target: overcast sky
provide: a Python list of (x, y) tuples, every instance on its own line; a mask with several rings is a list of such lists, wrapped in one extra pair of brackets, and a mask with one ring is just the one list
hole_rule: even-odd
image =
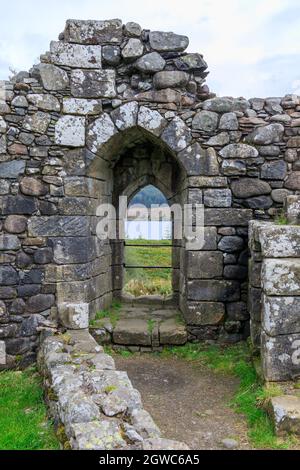
[(68, 18), (85, 19), (103, 19), (120, 18), (124, 21), (137, 21), (144, 29), (172, 31), (188, 35), (190, 39), (189, 52), (202, 52), (208, 64), (210, 72), (208, 83), (212, 91), (220, 95), (253, 97), (282, 96), (288, 93), (300, 93), (300, 0), (63, 0), (51, 0), (47, 1), (35, 0), (0, 0), (1, 11), (0, 20), (0, 79), (8, 79), (10, 67), (16, 70), (28, 70), (32, 64), (38, 62), (38, 57), (48, 49), (50, 41), (57, 38)]

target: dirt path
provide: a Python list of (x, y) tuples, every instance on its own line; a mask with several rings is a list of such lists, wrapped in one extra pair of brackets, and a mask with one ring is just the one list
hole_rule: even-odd
[(238, 386), (238, 381), (234, 378), (221, 375), (208, 370), (202, 366), (192, 364), (185, 361), (172, 358), (158, 358), (154, 356), (144, 354), (126, 358), (118, 356), (115, 358), (118, 370), (126, 370), (133, 384), (141, 393), (145, 407), (150, 413), (162, 431), (163, 437), (183, 441), (195, 450), (206, 449), (224, 449), (222, 441), (229, 438), (237, 440), (239, 444), (239, 449), (247, 449), (251, 448), (247, 438), (247, 427), (244, 418), (237, 414), (228, 405)]

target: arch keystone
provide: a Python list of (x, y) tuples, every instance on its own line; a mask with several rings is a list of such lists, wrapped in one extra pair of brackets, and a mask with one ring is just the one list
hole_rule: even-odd
[(132, 127), (136, 126), (137, 121), (138, 109), (138, 104), (136, 101), (132, 101), (123, 105), (116, 109), (111, 113), (111, 117), (115, 124), (118, 129), (122, 131)]
[(138, 117), (138, 126), (148, 131), (156, 136), (160, 136), (163, 130), (167, 126), (167, 121), (163, 118), (159, 112), (148, 108), (144, 106), (141, 106)]

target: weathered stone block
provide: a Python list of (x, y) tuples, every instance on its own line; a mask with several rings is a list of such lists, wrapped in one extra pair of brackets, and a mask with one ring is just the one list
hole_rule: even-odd
[(152, 341), (147, 320), (135, 319), (126, 319), (122, 320), (119, 320), (113, 332), (113, 339), (116, 344), (128, 345), (151, 346)]
[(77, 68), (94, 69), (98, 69), (102, 67), (102, 61), (101, 46), (97, 45), (88, 45), (88, 46), (77, 44), (72, 44), (64, 42), (58, 42), (52, 41), (50, 45), (50, 61), (56, 65)]
[(51, 64), (42, 63), (38, 67), (38, 71), (39, 71), (44, 88), (49, 91), (61, 91), (66, 89), (69, 85), (69, 81), (68, 74), (62, 69)]
[(21, 243), (18, 237), (14, 235), (0, 235), (0, 251), (12, 250), (13, 251), (17, 250), (21, 247)]
[(246, 164), (242, 161), (238, 160), (224, 160), (222, 163), (222, 170), (224, 175), (229, 176), (242, 176), (246, 174), (247, 170)]
[(236, 111), (241, 112), (245, 112), (250, 106), (249, 102), (243, 98), (219, 97), (207, 100), (203, 104), (203, 109), (216, 112), (223, 113), (234, 112)]
[(262, 364), (264, 376), (267, 381), (283, 381), (292, 380), (300, 376), (300, 334), (286, 335), (281, 335), (273, 337), (268, 336), (263, 330), (262, 335)]
[(74, 70), (71, 75), (71, 92), (74, 97), (83, 98), (114, 98), (116, 95), (115, 81), (116, 77), (114, 70), (99, 70), (95, 71), (81, 70)]
[(90, 261), (96, 257), (95, 241), (93, 237), (89, 237), (83, 238), (77, 236), (75, 237), (55, 238), (51, 239), (54, 251), (54, 261), (58, 264), (63, 265), (68, 264), (85, 263)]
[(20, 184), (20, 188), (23, 194), (30, 196), (45, 196), (48, 192), (48, 187), (36, 178), (30, 177), (26, 177), (21, 180)]
[(88, 129), (87, 140), (87, 146), (93, 153), (97, 153), (105, 143), (109, 141), (111, 137), (117, 134), (117, 130), (113, 122), (108, 114), (104, 114), (90, 125)]
[[(25, 161), (21, 160), (16, 160), (8, 162), (0, 163), (0, 174), (2, 178), (7, 178), (11, 179), (18, 178), (19, 175), (24, 173), (26, 164)], [(2, 184), (3, 187), (2, 193), (6, 193), (8, 191), (4, 190), (4, 187), (8, 185)]]
[[(300, 196), (292, 196), (288, 195), (285, 201), (284, 207), (289, 224), (291, 224), (300, 225)], [(299, 232), (299, 237), (300, 235), (300, 230)]]
[(157, 111), (141, 106), (139, 111), (138, 118), (138, 126), (157, 136), (161, 136), (160, 135), (167, 124), (167, 122)]
[(154, 73), (159, 72), (163, 70), (166, 64), (165, 60), (164, 60), (160, 54), (156, 52), (151, 52), (153, 53), (146, 54), (142, 57), (137, 60), (135, 64), (135, 66), (140, 72), (147, 73)]
[(160, 323), (159, 328), (159, 336), (161, 345), (182, 345), (186, 344), (188, 337), (187, 332), (185, 326), (180, 324), (174, 319), (170, 319)]
[(199, 326), (218, 325), (224, 322), (225, 316), (225, 307), (223, 303), (211, 302), (188, 302), (186, 309), (184, 313), (184, 319), (188, 325)]
[(225, 147), (219, 152), (222, 157), (226, 159), (243, 159), (254, 158), (258, 157), (259, 154), (256, 148), (246, 144), (230, 144), (229, 145)]
[(134, 38), (130, 38), (122, 50), (121, 53), (122, 56), (125, 61), (127, 60), (129, 61), (137, 59), (143, 55), (144, 50), (144, 46), (140, 39)]
[(111, 117), (114, 122), (116, 127), (121, 131), (136, 126), (137, 122), (138, 110), (139, 110), (138, 103), (133, 101), (123, 105), (116, 109), (111, 113)]
[(228, 113), (226, 113), (222, 115), (220, 120), (219, 129), (224, 130), (226, 130), (235, 131), (239, 129), (239, 123), (236, 114), (232, 112)]
[(285, 161), (279, 160), (281, 161), (268, 162), (261, 166), (261, 177), (266, 179), (275, 180), (282, 180), (286, 177), (287, 171), (287, 165)]
[(271, 297), (264, 295), (263, 298), (263, 327), (266, 333), (270, 336), (284, 335), (300, 333), (300, 297)]
[(218, 208), (227, 207), (231, 207), (232, 201), (232, 195), (230, 190), (228, 189), (210, 189), (212, 190), (208, 190), (204, 191), (204, 205), (207, 207), (220, 207)]
[(35, 198), (20, 195), (14, 196), (10, 196), (3, 197), (2, 202), (2, 208), (0, 205), (0, 212), (4, 215), (8, 215), (12, 214), (19, 215), (30, 215), (37, 211), (37, 202)]
[(150, 33), (149, 39), (151, 48), (156, 51), (166, 52), (170, 51), (177, 52), (182, 52), (189, 46), (189, 41), (188, 37), (175, 34), (171, 32), (162, 32), (154, 31)]
[(263, 263), (262, 274), (262, 285), (264, 290), (267, 295), (280, 296), (300, 296), (300, 258), (290, 259), (265, 259)]
[(153, 83), (156, 89), (161, 89), (176, 87), (174, 88), (179, 87), (179, 88), (184, 87), (187, 85), (189, 78), (189, 74), (179, 71), (160, 71), (162, 72), (157, 72), (154, 76)]
[(90, 235), (89, 218), (82, 216), (50, 216), (48, 217), (33, 217), (29, 219), (28, 226), (28, 232), (30, 237), (42, 237), (46, 236), (57, 237), (72, 237), (75, 233), (77, 237)]
[(15, 234), (19, 234), (23, 233), (26, 229), (27, 225), (27, 218), (23, 216), (13, 215), (6, 217), (6, 219), (4, 225), (5, 230), (10, 233)]
[(238, 209), (234, 208), (230, 209), (231, 208), (225, 209), (205, 209), (205, 225), (216, 226), (248, 226), (249, 221), (252, 219), (252, 210), (248, 209)]
[(60, 112), (61, 107), (60, 104), (59, 100), (54, 96), (50, 94), (30, 94), (26, 97), (28, 97), (28, 101), (39, 109), (43, 111), (49, 111)]
[(210, 188), (225, 188), (228, 186), (228, 182), (227, 178), (218, 176), (213, 177), (201, 176), (196, 176), (188, 178), (188, 185), (189, 187)]
[(195, 279), (211, 279), (217, 277), (222, 277), (223, 271), (223, 254), (219, 252), (209, 251), (202, 251), (198, 252), (194, 251), (192, 252), (187, 252), (187, 259), (186, 263), (187, 269), (187, 274), (188, 278)]
[(300, 190), (300, 171), (293, 171), (288, 177), (284, 184), (287, 189), (298, 191)]
[(100, 44), (105, 43), (120, 44), (123, 38), (122, 21), (118, 19), (111, 20), (100, 21), (84, 20), (67, 20), (65, 31), (63, 32), (64, 40), (72, 43), (85, 44)]
[(62, 325), (63, 326), (71, 330), (76, 330), (87, 329), (89, 326), (89, 305), (85, 303), (81, 303), (77, 304), (73, 303), (59, 303), (58, 308), (59, 318)]
[(25, 117), (23, 124), (24, 129), (41, 134), (45, 134), (47, 130), (51, 120), (50, 114), (39, 111), (31, 115), (29, 115)]
[(73, 147), (81, 147), (85, 145), (85, 117), (66, 116), (62, 116), (57, 122), (55, 128), (55, 143), (58, 145)]
[(49, 309), (54, 305), (55, 301), (55, 296), (51, 294), (39, 294), (37, 295), (32, 297), (27, 301), (26, 306), (26, 310), (31, 313), (39, 313), (45, 311)]
[(271, 193), (271, 189), (270, 185), (266, 182), (255, 178), (239, 178), (238, 180), (234, 180), (231, 185), (231, 188), (234, 196), (242, 199), (257, 196), (269, 194)]
[(106, 45), (102, 47), (102, 58), (103, 62), (107, 65), (115, 66), (119, 65), (119, 64), (121, 60), (121, 50), (119, 46), (110, 45)]
[(274, 123), (275, 124), (270, 124), (266, 126), (259, 127), (247, 136), (247, 142), (260, 145), (267, 145), (283, 141), (282, 140), (284, 131), (284, 127), (282, 124)]
[(164, 131), (161, 137), (162, 139), (170, 148), (176, 152), (179, 152), (183, 150), (191, 143), (192, 137), (190, 129), (186, 125), (179, 117), (175, 117), (171, 123), (167, 127)]
[(289, 225), (281, 226), (272, 225), (268, 226), (263, 226), (260, 228), (258, 228), (259, 236), (259, 241), (261, 245), (261, 250), (264, 257), (269, 258), (291, 258), (300, 256), (300, 247), (299, 243), (300, 231), (300, 227), (296, 226), (287, 226)]
[(202, 175), (209, 176), (219, 175), (219, 166), (217, 156), (215, 152), (212, 148), (206, 150), (201, 147), (197, 142), (184, 150), (178, 154), (178, 158), (182, 163), (186, 171), (188, 176), (198, 175)]
[(230, 302), (236, 301), (240, 300), (240, 284), (235, 281), (211, 280), (192, 280), (187, 283), (187, 296), (189, 300), (202, 301)]
[(293, 434), (300, 436), (300, 398), (292, 395), (283, 395), (285, 396), (271, 398), (269, 406), (269, 411), (272, 420), (274, 424), (277, 436), (284, 437), (289, 436)]
[(82, 115), (86, 116), (89, 115), (99, 115), (102, 111), (102, 104), (101, 100), (73, 98), (65, 98), (63, 102), (63, 112), (67, 114)]
[(9, 266), (4, 266), (0, 265), (0, 285), (9, 286), (18, 284), (19, 280), (19, 277), (17, 272), (13, 267)]
[(196, 115), (193, 120), (192, 125), (193, 128), (199, 130), (209, 133), (216, 131), (218, 124), (219, 118), (218, 114), (210, 111), (201, 111), (196, 114)]

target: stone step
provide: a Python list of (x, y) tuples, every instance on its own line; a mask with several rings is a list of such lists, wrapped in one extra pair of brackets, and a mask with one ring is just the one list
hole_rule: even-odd
[(110, 343), (114, 345), (121, 346), (135, 347), (147, 349), (156, 349), (164, 346), (175, 345), (182, 345), (186, 344), (188, 337), (187, 331), (179, 310), (175, 309), (157, 309), (154, 307), (132, 308), (123, 307), (113, 325), (109, 318), (96, 321), (90, 329), (91, 333), (99, 344)]

